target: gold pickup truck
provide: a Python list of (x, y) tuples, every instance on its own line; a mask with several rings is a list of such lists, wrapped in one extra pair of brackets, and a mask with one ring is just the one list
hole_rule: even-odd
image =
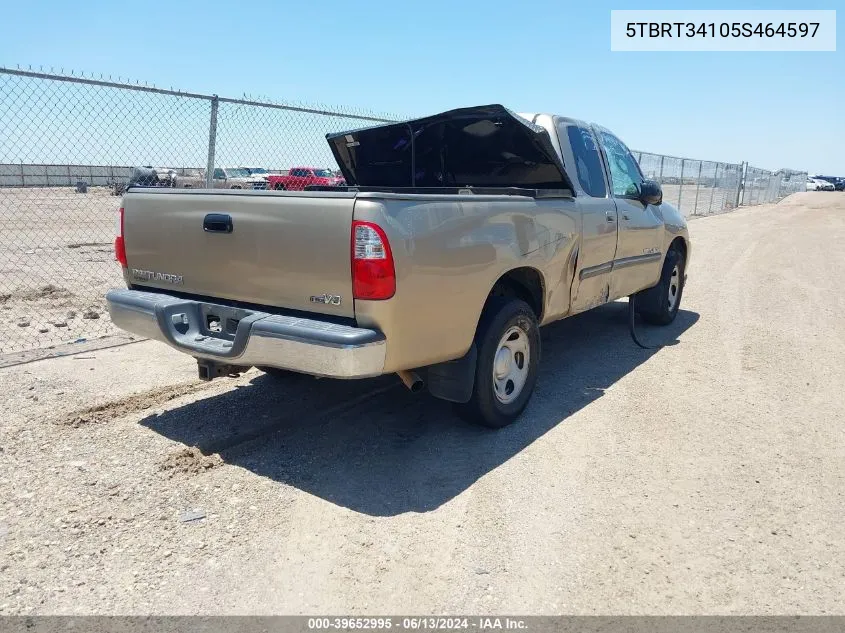
[(347, 184), (297, 192), (217, 190), (129, 189), (123, 200), (115, 249), (128, 288), (111, 290), (106, 297), (113, 322), (127, 331), (163, 342), (198, 359), (200, 377), (208, 380), (256, 366), (271, 373), (290, 371), (335, 378), (363, 378), (396, 372), (413, 391), (426, 386), (432, 395), (452, 401), (463, 416), (491, 427), (503, 427), (517, 418), (527, 404), (536, 383), (540, 354), (539, 326), (633, 294), (639, 314), (652, 323), (667, 324), (676, 318), (691, 250), (686, 222), (677, 209), (663, 201), (659, 184), (645, 179), (630, 151), (616, 136), (602, 127), (550, 114), (516, 114), (499, 105), (455, 110), (419, 119), (326, 136)]

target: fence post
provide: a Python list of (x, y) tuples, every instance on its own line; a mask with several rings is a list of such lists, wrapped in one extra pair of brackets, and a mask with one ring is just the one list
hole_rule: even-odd
[(701, 176), (703, 164), (703, 161), (699, 161), (699, 168), (698, 172), (696, 190), (694, 206), (693, 214), (697, 216), (697, 205), (699, 197), (699, 192), (701, 180)]
[[(758, 180), (757, 171), (751, 172), (750, 170), (750, 166), (746, 166), (745, 190), (748, 194), (749, 206), (754, 206), (756, 203), (754, 199), (755, 193), (759, 196), (758, 188), (756, 184)], [(749, 176), (750, 178), (750, 192), (749, 189)]]
[[(758, 204), (759, 204), (760, 190), (759, 183), (760, 177), (756, 167), (751, 180), (751, 191), (749, 199), (752, 206)], [(748, 181), (748, 174), (749, 170), (747, 167), (746, 172), (746, 185)], [(756, 201), (755, 198), (755, 193), (756, 195)]]
[(681, 164), (679, 193), (678, 200), (678, 209), (682, 211), (681, 206), (682, 194), (684, 182), (683, 183), (684, 174), (685, 160), (687, 159), (682, 159), (682, 164)]
[(72, 165), (68, 164), (67, 169), (68, 181), (68, 185), (71, 186), (73, 185), (72, 179), (73, 179), (71, 171), (71, 166)]
[(712, 212), (712, 204), (714, 199), (715, 191), (717, 187), (718, 181), (718, 173), (721, 163), (717, 163), (714, 172), (714, 178), (713, 185), (711, 189), (711, 195), (710, 200), (708, 206), (708, 210), (707, 215), (710, 215)]
[(743, 161), (739, 166), (739, 172), (738, 179), (736, 196), (734, 208), (738, 207), (740, 202), (740, 197), (744, 189), (745, 185), (745, 173), (747, 169), (747, 163)]
[(663, 175), (664, 161), (664, 157), (662, 154), (660, 157), (659, 175), (658, 177), (658, 181), (662, 186), (663, 182)]
[(211, 108), (209, 134), (207, 163), (206, 172), (206, 188), (210, 189), (213, 188), (213, 175), (215, 160), (216, 138), (217, 129), (218, 107), (219, 103), (217, 95), (213, 95), (211, 102)]
[(21, 187), (25, 187), (25, 174), (23, 161), (22, 160), (20, 165), (21, 183)]
[(750, 199), (752, 205), (756, 205), (760, 203), (760, 182), (761, 176), (756, 167), (751, 180), (751, 194)]

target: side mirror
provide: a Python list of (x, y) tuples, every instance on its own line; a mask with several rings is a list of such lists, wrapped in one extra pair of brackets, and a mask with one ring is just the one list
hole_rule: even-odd
[(658, 205), (662, 203), (663, 194), (662, 189), (659, 183), (653, 180), (645, 179), (640, 186), (640, 194), (639, 199), (644, 203), (648, 205)]

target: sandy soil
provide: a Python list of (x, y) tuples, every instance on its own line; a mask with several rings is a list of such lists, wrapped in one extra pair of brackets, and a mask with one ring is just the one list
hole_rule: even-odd
[(448, 404), (408, 392), (392, 377), (360, 382), (335, 382), (304, 377), (280, 381), (253, 370), (239, 378), (197, 383), (193, 361), (158, 343), (146, 342), (0, 369), (0, 390), (7, 397), (0, 426), (0, 613), (263, 613), (380, 613), (843, 614), (842, 588), (845, 583), (845, 403), (840, 392), (845, 381), (845, 280), (845, 194), (803, 193), (773, 204), (692, 221), (693, 257), (681, 314), (668, 328), (643, 328), (643, 338), (671, 344), (655, 352), (638, 349), (627, 336), (625, 302), (617, 302), (544, 329), (542, 373), (533, 400), (519, 423), (498, 433), (472, 428), (455, 418)]
[(109, 322), (103, 295), (109, 288), (122, 285), (120, 269), (113, 256), (116, 214), (121, 199), (110, 195), (109, 188), (91, 188), (87, 194), (77, 194), (73, 188), (48, 188), (0, 189), (0, 331), (0, 355), (103, 336), (117, 331)]

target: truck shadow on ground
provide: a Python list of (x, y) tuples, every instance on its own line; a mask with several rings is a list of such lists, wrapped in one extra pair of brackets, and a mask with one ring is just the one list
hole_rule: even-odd
[[(295, 375), (282, 379), (259, 373), (247, 385), (143, 419), (140, 423), (173, 440), (199, 448), (204, 454), (218, 453), (225, 462), (297, 488), (341, 506), (369, 515), (389, 516), (411, 511), (426, 512), (441, 506), (579, 410), (601, 397), (606, 389), (660, 351), (636, 348), (627, 331), (627, 304), (618, 301), (542, 329), (542, 363), (537, 389), (524, 414), (513, 426), (497, 431), (474, 427), (457, 418), (450, 404), (423, 394), (411, 394), (393, 375), (365, 381), (333, 381)], [(651, 343), (672, 344), (699, 319), (698, 313), (681, 310), (672, 325), (660, 328), (641, 326), (641, 337)]]

